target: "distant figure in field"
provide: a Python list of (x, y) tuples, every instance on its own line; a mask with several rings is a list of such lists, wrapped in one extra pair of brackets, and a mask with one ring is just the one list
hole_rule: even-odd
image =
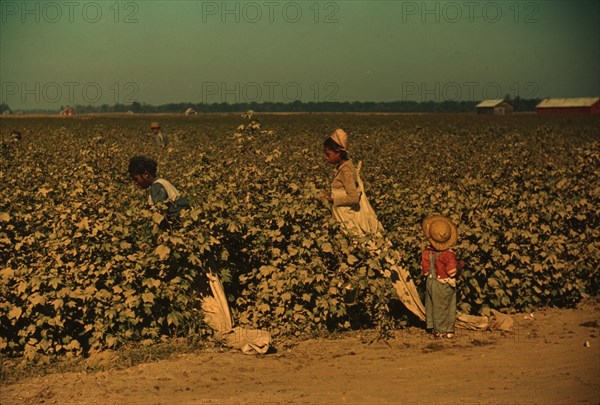
[(167, 134), (163, 134), (161, 131), (160, 123), (158, 122), (152, 122), (150, 127), (152, 132), (154, 136), (155, 143), (159, 146), (165, 148), (166, 148), (171, 145), (169, 145), (170, 138)]
[(22, 139), (22, 133), (16, 130), (12, 130), (10, 134), (10, 141), (13, 142), (20, 142)]
[(20, 131), (12, 130), (6, 139), (3, 134), (0, 138), (0, 159), (13, 160), (15, 159), (15, 154), (19, 148), (18, 149), (17, 144), (21, 141), (22, 137)]

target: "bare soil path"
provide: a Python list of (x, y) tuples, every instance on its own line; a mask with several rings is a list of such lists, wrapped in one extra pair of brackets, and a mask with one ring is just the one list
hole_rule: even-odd
[(75, 372), (28, 378), (0, 387), (0, 404), (318, 404), (585, 404), (596, 405), (600, 403), (600, 336), (598, 304), (586, 304), (574, 309), (546, 309), (529, 314), (514, 315), (515, 329), (511, 333), (461, 331), (451, 340), (433, 340), (420, 329), (412, 328), (398, 332), (393, 340), (362, 343), (369, 332), (348, 334), (338, 339), (321, 339), (302, 342), (290, 349), (259, 357), (215, 350), (175, 355), (171, 359), (148, 363), (121, 370), (113, 369), (91, 373)]

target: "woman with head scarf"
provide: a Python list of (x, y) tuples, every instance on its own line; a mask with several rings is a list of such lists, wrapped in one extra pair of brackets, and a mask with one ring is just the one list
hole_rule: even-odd
[[(361, 235), (371, 235), (380, 242), (372, 244), (374, 255), (379, 255), (382, 248), (389, 249), (391, 243), (383, 237), (383, 228), (368, 200), (364, 191), (364, 185), (360, 177), (361, 162), (355, 167), (348, 155), (348, 135), (343, 129), (337, 129), (323, 144), (324, 152), (328, 163), (336, 166), (335, 174), (330, 193), (324, 193), (324, 198), (331, 203), (334, 218), (338, 220), (347, 230)], [(409, 273), (400, 263), (400, 257), (395, 251), (390, 250), (390, 260), (395, 260), (390, 269), (396, 275), (391, 275), (394, 288), (399, 298), (409, 310), (421, 319), (425, 319), (425, 311)]]
[(324, 199), (331, 203), (334, 217), (348, 229), (364, 234), (379, 234), (382, 230), (381, 225), (378, 220), (364, 193), (364, 186), (359, 174), (361, 163), (357, 169), (348, 155), (348, 134), (342, 129), (336, 129), (331, 136), (324, 141), (323, 148), (328, 163), (336, 166), (335, 174), (331, 188), (331, 193), (324, 193)]

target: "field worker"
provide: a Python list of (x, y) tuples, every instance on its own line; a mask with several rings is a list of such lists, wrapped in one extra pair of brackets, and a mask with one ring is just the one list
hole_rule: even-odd
[(22, 139), (22, 133), (16, 130), (12, 130), (10, 134), (10, 141), (16, 143), (21, 141)]
[[(267, 352), (271, 343), (271, 337), (269, 332), (264, 330), (255, 330), (238, 327), (234, 327), (226, 296), (221, 282), (217, 275), (217, 271), (211, 270), (215, 268), (214, 260), (210, 259), (210, 268), (205, 272), (210, 290), (206, 289), (200, 293), (204, 321), (214, 332), (215, 339), (227, 346), (240, 350), (245, 354), (263, 354)], [(149, 205), (154, 206), (160, 202), (165, 202), (168, 207), (165, 213), (167, 227), (177, 221), (181, 210), (189, 208), (189, 203), (170, 182), (159, 177), (157, 173), (157, 162), (146, 157), (135, 156), (130, 159), (128, 170), (134, 181), (143, 189), (149, 189)]]
[(422, 252), (421, 262), (423, 275), (427, 276), (426, 287), (426, 326), (432, 333), (434, 338), (450, 338), (454, 336), (456, 316), (456, 280), (464, 264), (462, 261), (458, 261), (455, 253), (449, 249), (456, 243), (458, 235), (456, 226), (446, 217), (439, 215), (431, 215), (424, 220), (422, 224), (423, 231), (430, 244)]
[(161, 229), (164, 229), (175, 224), (179, 217), (179, 214), (182, 209), (188, 209), (190, 206), (188, 200), (167, 180), (159, 177), (157, 173), (158, 162), (145, 157), (137, 156), (131, 158), (129, 164), (129, 173), (135, 182), (143, 189), (148, 189), (149, 193), (148, 200), (151, 207), (161, 202), (165, 203), (167, 207), (165, 214), (165, 219), (160, 225)]
[(154, 136), (155, 143), (159, 146), (165, 148), (167, 148), (169, 145), (170, 138), (167, 134), (163, 134), (161, 131), (160, 123), (158, 122), (152, 122), (150, 127), (152, 132)]
[[(372, 235), (378, 238), (381, 243), (388, 247), (392, 244), (383, 237), (383, 228), (367, 198), (364, 189), (364, 185), (360, 176), (361, 161), (356, 168), (348, 155), (349, 145), (347, 133), (341, 129), (336, 129), (329, 138), (325, 140), (323, 145), (324, 153), (328, 163), (336, 166), (335, 175), (331, 187), (331, 194), (324, 192), (324, 197), (332, 206), (333, 217), (340, 222), (346, 230), (363, 235)], [(425, 310), (413, 281), (407, 269), (399, 264), (401, 260), (400, 255), (391, 249), (389, 253), (395, 257), (391, 269), (398, 277), (392, 277), (392, 283), (399, 298), (408, 310), (417, 316), (420, 320), (425, 320)], [(378, 254), (378, 248), (374, 246), (374, 254)]]
[(334, 218), (343, 224), (345, 228), (361, 233), (377, 233), (382, 230), (374, 212), (366, 199), (359, 174), (348, 154), (348, 134), (342, 129), (336, 129), (329, 138), (324, 141), (323, 150), (328, 163), (335, 166), (335, 173), (331, 188), (331, 193), (324, 192), (323, 196), (331, 205)]

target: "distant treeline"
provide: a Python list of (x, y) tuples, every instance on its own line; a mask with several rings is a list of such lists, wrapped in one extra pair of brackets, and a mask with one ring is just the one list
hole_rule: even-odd
[[(212, 104), (182, 102), (165, 104), (156, 106), (144, 103), (135, 102), (131, 104), (97, 105), (78, 105), (72, 106), (76, 114), (97, 113), (183, 113), (190, 107), (199, 113), (206, 112), (243, 112), (249, 110), (257, 112), (393, 112), (420, 113), (463, 113), (474, 112), (478, 101), (446, 101), (440, 102), (428, 101), (424, 102), (408, 101), (376, 102), (307, 102), (295, 101), (290, 103), (277, 102), (247, 103), (210, 103)], [(518, 97), (505, 99), (512, 104), (515, 112), (535, 111), (536, 106), (542, 99), (522, 99)], [(26, 110), (22, 113), (56, 113), (59, 111), (49, 110)], [(2, 111), (11, 111), (7, 105), (2, 105)], [(61, 110), (67, 106), (61, 106)]]

